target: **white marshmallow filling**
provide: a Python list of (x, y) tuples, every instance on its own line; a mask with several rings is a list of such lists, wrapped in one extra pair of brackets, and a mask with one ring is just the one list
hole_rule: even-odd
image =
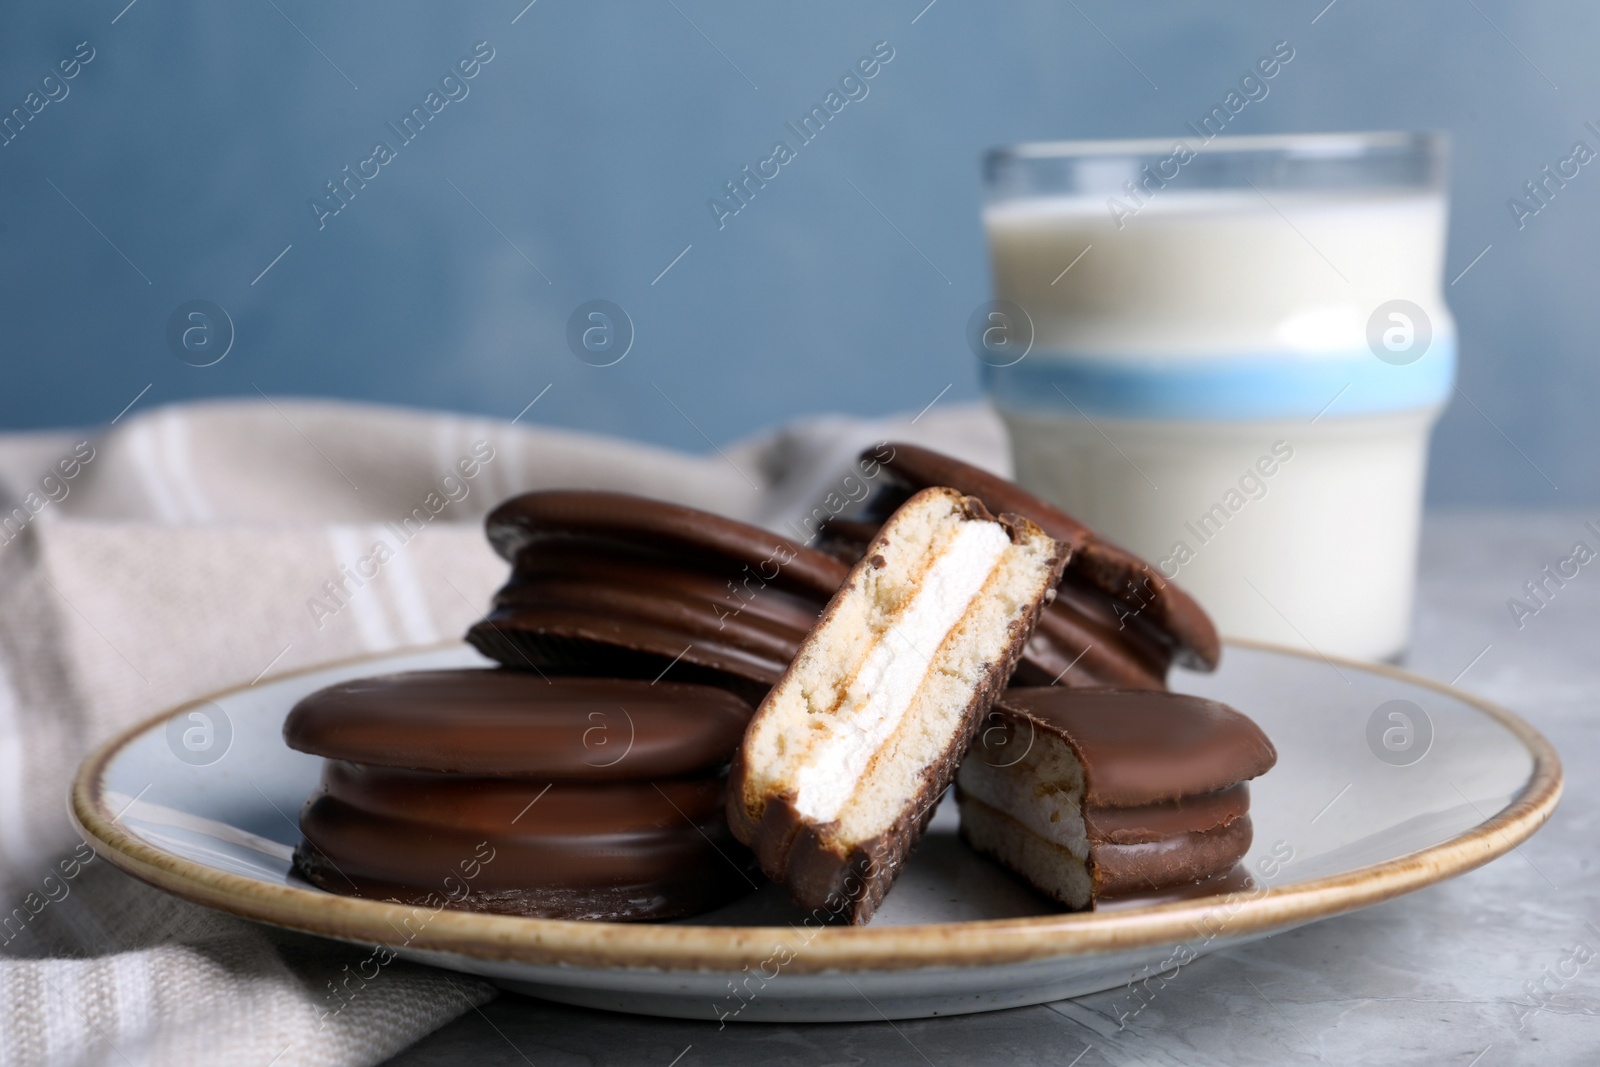
[(887, 625), (857, 671), (835, 713), (824, 720), (802, 764), (796, 771), (793, 804), (801, 815), (822, 824), (836, 819), (874, 756), (899, 727), (912, 706), (939, 649), (982, 590), (1012, 542), (1003, 527), (993, 522), (964, 522), (956, 531), (938, 559), (930, 566), (917, 592)]

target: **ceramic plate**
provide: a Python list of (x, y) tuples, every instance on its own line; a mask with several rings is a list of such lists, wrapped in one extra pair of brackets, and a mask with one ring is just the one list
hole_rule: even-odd
[(959, 843), (953, 805), (946, 802), (911, 863), (868, 928), (820, 927), (770, 886), (727, 908), (680, 924), (622, 924), (525, 919), (400, 906), (327, 894), (290, 874), (297, 810), (318, 783), (320, 760), (285, 747), (280, 724), (296, 699), (328, 684), (369, 673), (481, 664), (478, 654), (461, 645), (364, 659), (286, 675), (182, 706), (105, 744), (80, 767), (71, 800), (74, 819), (97, 852), (128, 873), (183, 898), (253, 920), (359, 944), (388, 946), (400, 956), (492, 979), (501, 986), (557, 1001), (633, 1012), (704, 1019), (846, 1021), (968, 1013), (1051, 1001), (1172, 973), (1200, 955), (1394, 897), (1466, 871), (1504, 854), (1535, 831), (1555, 808), (1561, 788), (1560, 761), (1544, 738), (1512, 714), (1461, 692), (1390, 668), (1328, 659), (1277, 647), (1234, 642), (1215, 675), (1177, 672), (1172, 687), (1224, 700), (1255, 718), (1281, 753), (1277, 768), (1253, 785), (1254, 846), (1244, 862), (1255, 884), (1234, 894), (1065, 914)]

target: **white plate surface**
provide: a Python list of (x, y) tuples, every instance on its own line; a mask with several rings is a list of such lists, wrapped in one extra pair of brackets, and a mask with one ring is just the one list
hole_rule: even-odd
[(1253, 786), (1254, 845), (1245, 861), (1258, 886), (1235, 896), (1068, 916), (959, 843), (953, 804), (944, 804), (916, 855), (869, 928), (811, 931), (775, 886), (689, 922), (645, 927), (441, 913), (416, 924), (403, 944), (390, 934), (404, 908), (322, 894), (290, 873), (294, 817), (319, 780), (319, 759), (286, 748), (279, 733), (286, 712), (300, 696), (343, 679), (382, 672), (483, 664), (465, 645), (387, 656), (286, 676), (187, 705), (112, 742), (85, 763), (73, 796), (74, 816), (92, 844), (118, 866), (170, 892), (250, 918), (359, 943), (392, 945), (400, 956), (490, 978), (504, 986), (559, 1001), (645, 1013), (731, 1021), (901, 1018), (989, 1010), (1059, 999), (1167, 973), (1191, 958), (1430, 884), (1501, 855), (1534, 831), (1554, 808), (1560, 789), (1560, 765), (1544, 740), (1513, 716), (1468, 696), (1391, 670), (1234, 642), (1215, 675), (1177, 672), (1172, 687), (1219, 699), (1254, 717), (1279, 748), (1279, 766)]

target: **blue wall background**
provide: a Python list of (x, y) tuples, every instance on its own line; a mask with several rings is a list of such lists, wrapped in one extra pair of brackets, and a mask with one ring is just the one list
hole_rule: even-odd
[[(1449, 291), (1463, 337), (1462, 391), (1438, 430), (1429, 496), (1435, 504), (1584, 505), (1600, 500), (1596, 289), (1600, 167), (1586, 168), (1520, 231), (1505, 202), (1582, 138), (1598, 149), (1600, 9), (1575, 1), (1475, 0), (1201, 3), (1026, 0), (750, 5), (714, 0), (510, 0), (459, 4), (69, 0), (8, 7), (0, 19), (0, 113), (17, 106), (85, 39), (95, 56), (0, 154), (0, 427), (105, 423), (148, 383), (141, 406), (214, 395), (290, 394), (356, 398), (512, 416), (547, 385), (553, 386), (527, 418), (698, 450), (807, 411), (882, 413), (979, 395), (963, 326), (988, 289), (978, 213), (978, 153), (1014, 140), (1177, 134), (1281, 39), (1297, 57), (1233, 126), (1239, 132), (1396, 128), (1450, 130), (1457, 146), (1449, 277), (1491, 248)], [(719, 231), (706, 203), (882, 39), (895, 59), (744, 211)], [(370, 150), (480, 40), (495, 58), (321, 231), (308, 201)], [(625, 307), (636, 327), (634, 349), (615, 367), (580, 363), (564, 341), (572, 309), (596, 297)], [(165, 340), (169, 315), (190, 298), (221, 304), (236, 327), (228, 358), (202, 369), (177, 360)]]

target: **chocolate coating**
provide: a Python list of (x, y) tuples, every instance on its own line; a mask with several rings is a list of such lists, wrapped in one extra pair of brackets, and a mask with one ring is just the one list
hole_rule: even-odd
[(757, 569), (780, 549), (792, 550), (794, 558), (781, 564), (780, 572), (766, 580), (779, 587), (830, 597), (849, 569), (828, 556), (804, 548), (764, 529), (693, 508), (629, 494), (581, 490), (557, 490), (528, 493), (508, 500), (496, 507), (485, 520), (489, 540), (502, 557), (513, 561), (527, 547), (547, 540), (586, 539), (616, 541), (654, 549), (673, 558), (696, 558), (718, 566), (728, 562)]
[(417, 904), (529, 916), (623, 920), (678, 918), (717, 906), (751, 889), (754, 861), (730, 835), (725, 822), (725, 769), (753, 711), (746, 702), (722, 688), (669, 682), (557, 677), (500, 669), (459, 669), (395, 674), (340, 683), (302, 699), (284, 723), (290, 747), (326, 757), (321, 786), (301, 811), (296, 870), (327, 891)]
[(1096, 898), (1159, 890), (1173, 886), (1201, 881), (1232, 869), (1249, 849), (1253, 833), (1251, 822), (1247, 814), (1210, 830), (1178, 834), (1140, 843), (1123, 844), (1095, 841), (1090, 846), (1090, 868)]
[[(1128, 832), (1111, 836), (1096, 831), (1093, 811), (1085, 811), (1088, 828), (1087, 872), (1090, 880), (1090, 905), (1095, 907), (1102, 898), (1167, 893), (1178, 887), (1213, 879), (1234, 867), (1247, 851), (1253, 837), (1250, 817), (1242, 812), (1217, 821), (1209, 817), (1195, 818), (1195, 826), (1185, 827), (1181, 818), (1166, 820), (1167, 825), (1141, 824), (1136, 813), (1149, 810), (1130, 809)], [(1011, 816), (992, 807), (972, 795), (957, 790), (962, 813), (961, 835), (974, 850), (994, 858), (1047, 895), (1053, 895), (1048, 881), (1026, 865), (1011, 866), (1004, 849), (976, 834), (974, 821), (1005, 820), (1018, 832), (1028, 831)], [(1070, 863), (1066, 850), (1058, 847), (1062, 863)]]
[(720, 775), (657, 782), (549, 783), (535, 779), (489, 778), (360, 765), (332, 760), (326, 762), (322, 786), (300, 815), (305, 840), (297, 851), (297, 866), (311, 882), (334, 892), (414, 903), (450, 898), (452, 907), (529, 916), (623, 920), (671, 918), (709, 909), (748, 891), (753, 861), (732, 839), (723, 820), (724, 780)]
[(1091, 840), (1119, 844), (1140, 844), (1160, 841), (1179, 834), (1208, 832), (1249, 815), (1249, 787), (1244, 781), (1227, 788), (1204, 794), (1132, 807), (1089, 807), (1084, 810), (1087, 834)]
[(578, 491), (528, 493), (501, 504), (487, 518), (488, 535), (498, 552), (513, 563), (512, 577), (496, 596), (491, 613), (468, 632), (468, 640), (490, 657), (515, 668), (652, 678), (672, 664), (673, 678), (727, 684), (756, 699), (778, 679), (849, 568), (838, 560), (758, 528), (687, 507), (622, 494)]
[[(1109, 542), (1060, 509), (1007, 480), (949, 456), (907, 443), (888, 444), (890, 458), (882, 459), (882, 448), (863, 454), (863, 460), (880, 460), (889, 479), (900, 485), (871, 502), (870, 516), (881, 520), (911, 492), (938, 484), (980, 498), (992, 512), (1012, 512), (1033, 520), (1053, 538), (1069, 546), (1071, 554), (1055, 601), (1046, 611), (1018, 669), (1019, 684), (1108, 685), (1163, 689), (1168, 666), (1174, 661), (1199, 669), (1214, 669), (1220, 655), (1220, 639), (1208, 616), (1192, 598), (1137, 556)], [(861, 520), (830, 522), (827, 532), (833, 550), (847, 555), (847, 545), (860, 535)]]
[(333, 759), (369, 765), (477, 775), (510, 775), (547, 781), (648, 779), (702, 772), (725, 764), (738, 744), (753, 710), (745, 701), (723, 689), (678, 683), (596, 678), (542, 678), (537, 674), (499, 669), (464, 669), (404, 673), (352, 680), (315, 692), (295, 705), (284, 725), (285, 740), (293, 748)]
[[(1247, 781), (1268, 771), (1276, 762), (1276, 751), (1259, 727), (1244, 715), (1216, 701), (1167, 691), (1049, 687), (1012, 687), (998, 700), (980, 745), (992, 767), (1014, 767), (1044, 734), (1067, 744), (1083, 770), (1082, 808), (1094, 899), (1166, 892), (1174, 887), (1219, 878), (1245, 856), (1252, 839)], [(978, 851), (990, 851), (982, 841), (972, 841)], [(963, 796), (963, 805), (982, 802)]]
[(1046, 607), (1016, 675), (1017, 684), (1082, 686), (1103, 685), (1156, 689), (1163, 688), (1173, 656), (1170, 644), (1151, 632), (1151, 627), (1131, 617), (1125, 626), (1119, 615), (1118, 602), (1071, 570), (1071, 561), (1056, 591), (1056, 599)]
[(1249, 718), (1219, 702), (1167, 691), (1014, 687), (1004, 692), (996, 709), (1038, 729), (1047, 730), (1067, 742), (1085, 768), (1085, 808), (1128, 808), (1212, 793), (1265, 773), (1276, 763), (1276, 751), (1261, 729)]
[(1232, 893), (1251, 891), (1257, 884), (1243, 864), (1236, 864), (1222, 873), (1197, 880), (1155, 889), (1145, 889), (1124, 894), (1111, 895), (1097, 899), (1094, 910), (1118, 910), (1200, 899)]

